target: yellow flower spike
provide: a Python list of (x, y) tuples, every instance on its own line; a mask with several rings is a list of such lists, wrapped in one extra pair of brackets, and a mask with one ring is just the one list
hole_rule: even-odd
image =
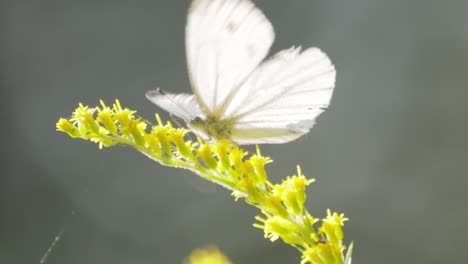
[(101, 106), (93, 108), (80, 104), (69, 119), (60, 119), (56, 125), (57, 130), (67, 133), (71, 137), (85, 139), (99, 144), (100, 148), (121, 144), (131, 146), (150, 158), (164, 165), (187, 169), (195, 173), (201, 177), (219, 184), (231, 190), (233, 196), (237, 199), (244, 198), (247, 203), (255, 206), (262, 212), (263, 217), (257, 216), (254, 226), (263, 230), (266, 238), (274, 241), (280, 238), (286, 243), (298, 249), (302, 256), (301, 263), (326, 264), (341, 263), (351, 264), (352, 246), (348, 247), (348, 252), (343, 256), (345, 248), (343, 244), (343, 223), (348, 220), (343, 214), (333, 213), (329, 210), (318, 228), (314, 225), (320, 220), (311, 215), (304, 206), (306, 198), (305, 188), (315, 180), (307, 179), (302, 173), (300, 167), (297, 167), (297, 175), (288, 177), (279, 184), (274, 184), (269, 181), (265, 169), (266, 164), (272, 162), (270, 158), (261, 156), (260, 148), (256, 145), (256, 154), (252, 155), (229, 141), (220, 141), (207, 143), (197, 136), (197, 143), (186, 139), (187, 129), (174, 128), (170, 122), (163, 123), (159, 115), (155, 115), (157, 124), (147, 129), (148, 122), (139, 118), (135, 117), (135, 111), (124, 108), (117, 99), (111, 108), (107, 106), (101, 101)]

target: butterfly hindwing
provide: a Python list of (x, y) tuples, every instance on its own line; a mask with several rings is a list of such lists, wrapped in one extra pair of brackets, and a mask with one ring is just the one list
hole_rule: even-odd
[(283, 143), (292, 140), (309, 131), (318, 115), (328, 107), (335, 84), (335, 69), (329, 58), (317, 48), (309, 48), (302, 52), (297, 48), (292, 48), (278, 53), (258, 67), (255, 71), (231, 99), (231, 103), (226, 110), (224, 118), (234, 120), (233, 138), (238, 137), (239, 142), (243, 142), (250, 137), (252, 142), (259, 143)]
[(164, 92), (159, 89), (147, 91), (146, 95), (147, 99), (161, 108), (170, 113), (183, 119), (187, 122), (192, 120), (197, 117), (202, 118), (204, 117), (204, 115), (200, 108), (196, 99), (194, 95), (181, 93), (182, 94), (177, 94)]

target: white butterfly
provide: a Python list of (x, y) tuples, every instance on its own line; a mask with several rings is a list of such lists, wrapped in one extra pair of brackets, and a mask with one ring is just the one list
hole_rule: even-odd
[(189, 72), (193, 94), (175, 94), (163, 92), (159, 89), (147, 92), (146, 97), (161, 108), (183, 119), (194, 132), (203, 137), (217, 140), (226, 138), (239, 144), (282, 143), (291, 141), (308, 132), (313, 125), (316, 118), (329, 104), (335, 83), (336, 72), (329, 58), (317, 48), (310, 48), (303, 51), (299, 48), (292, 48), (281, 51), (274, 55), (269, 60), (263, 61), (267, 54), (274, 40), (274, 33), (272, 25), (260, 10), (249, 0), (194, 0), (189, 10), (186, 28), (186, 49)]

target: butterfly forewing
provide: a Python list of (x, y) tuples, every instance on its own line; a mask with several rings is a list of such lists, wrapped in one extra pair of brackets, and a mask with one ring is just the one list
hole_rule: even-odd
[(195, 0), (190, 7), (186, 29), (186, 47), (188, 67), (193, 90), (203, 110), (209, 115), (221, 116), (224, 109), (230, 102), (230, 98), (258, 65), (266, 56), (274, 39), (274, 32), (270, 23), (260, 10), (255, 7), (250, 1), (244, 0)]

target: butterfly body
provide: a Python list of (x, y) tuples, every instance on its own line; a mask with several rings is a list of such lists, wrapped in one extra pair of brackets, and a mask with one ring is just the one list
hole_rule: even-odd
[(205, 133), (207, 138), (211, 138), (216, 140), (229, 139), (231, 138), (233, 126), (233, 122), (229, 120), (221, 120), (212, 116), (205, 119), (198, 117), (188, 122), (190, 129), (197, 130), (199, 134), (201, 133)]

